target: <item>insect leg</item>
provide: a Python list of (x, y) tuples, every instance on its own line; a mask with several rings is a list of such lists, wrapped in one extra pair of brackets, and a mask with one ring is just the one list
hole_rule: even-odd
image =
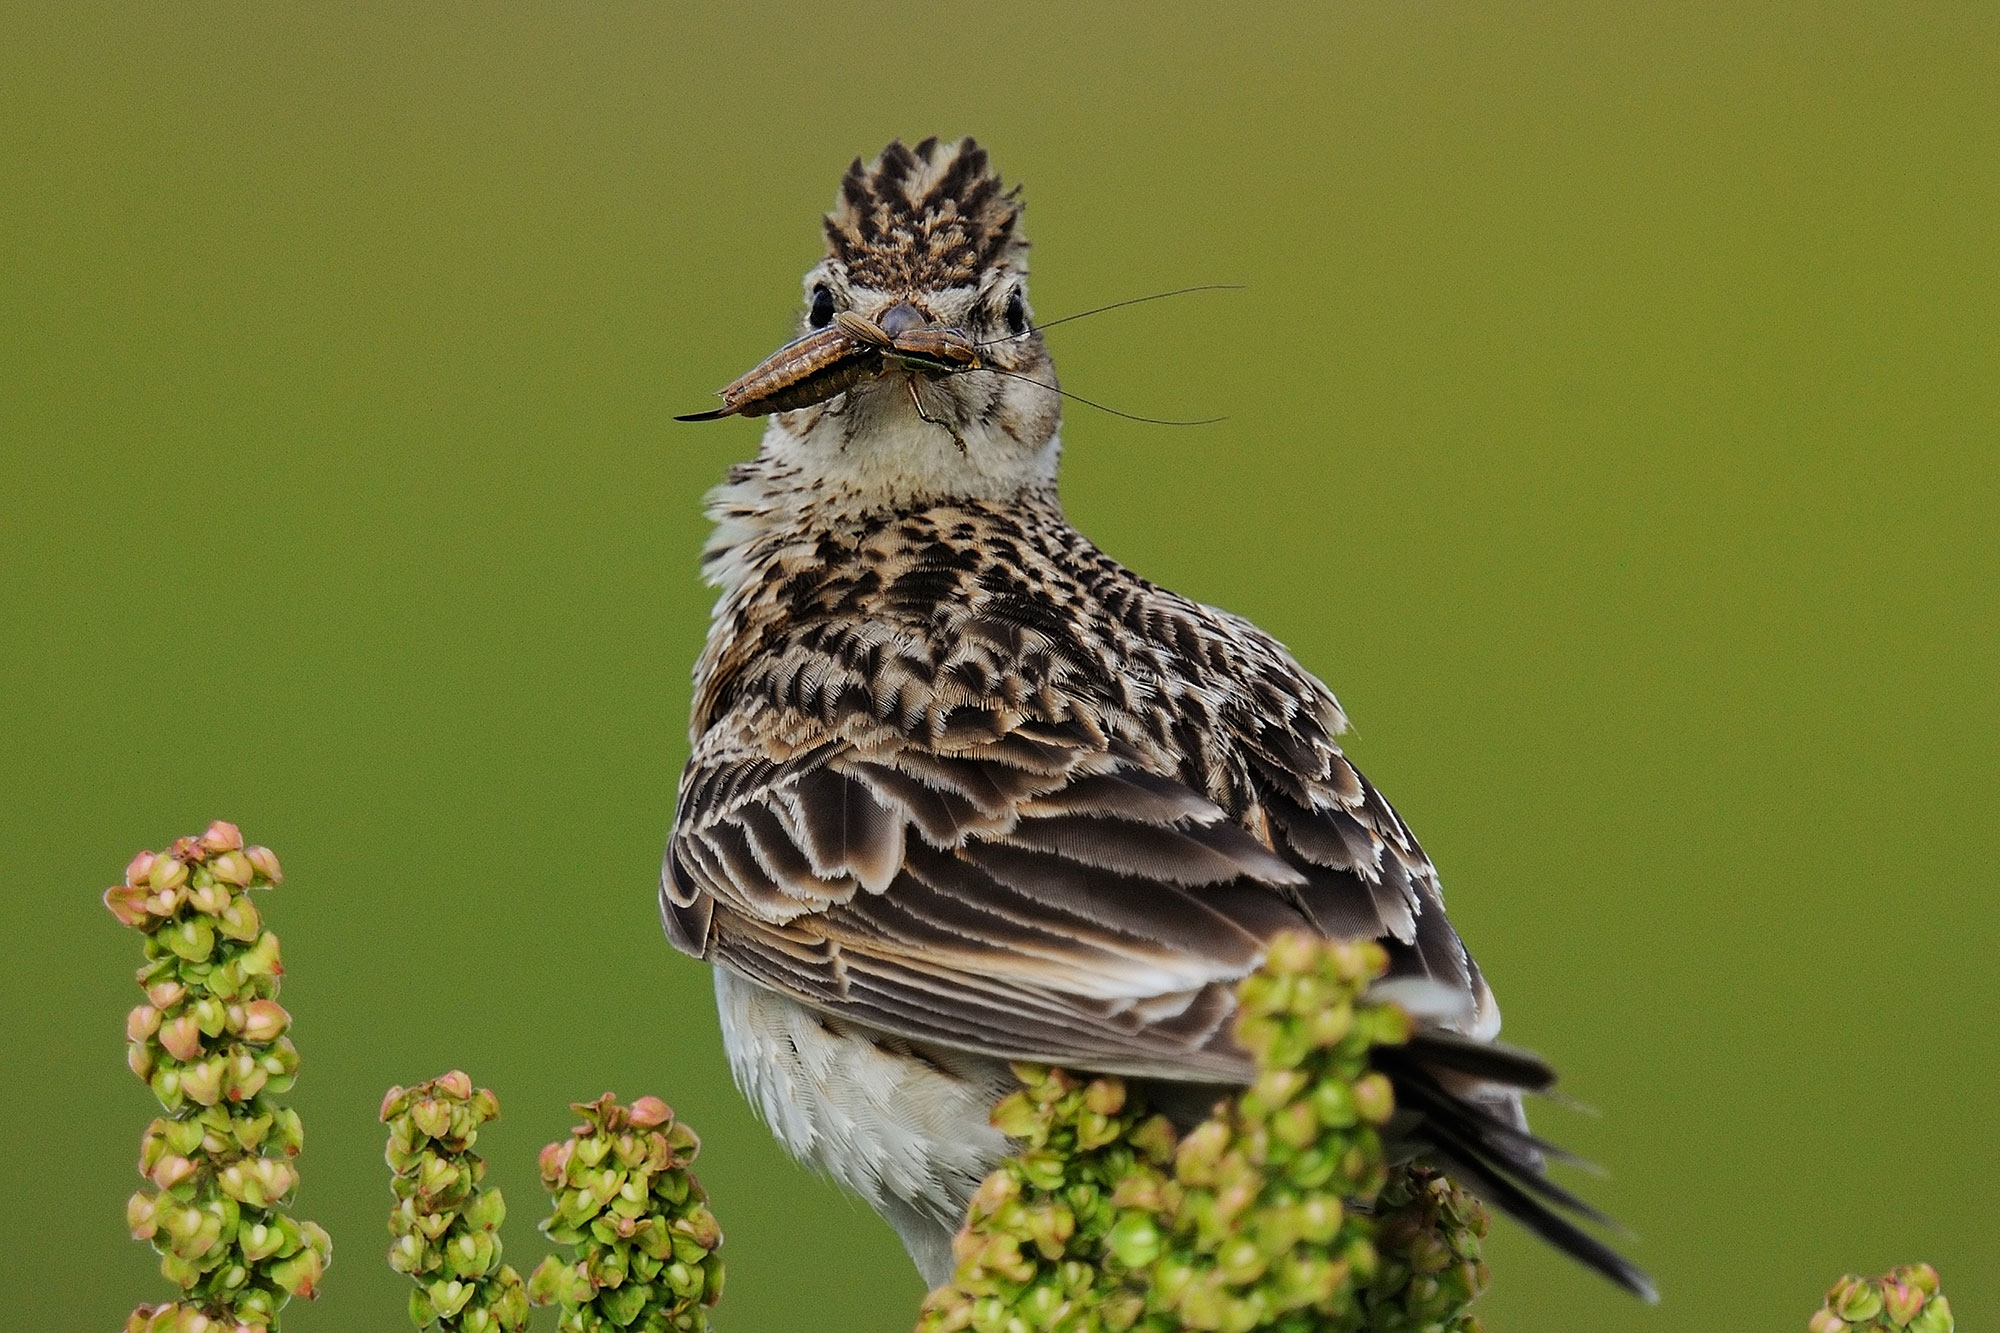
[(920, 397), (916, 377), (908, 377), (905, 382), (910, 399), (919, 418), (927, 423), (935, 425), (946, 431), (951, 437), (961, 454), (968, 453), (967, 446), (959, 432), (948, 423), (932, 416), (926, 411)]

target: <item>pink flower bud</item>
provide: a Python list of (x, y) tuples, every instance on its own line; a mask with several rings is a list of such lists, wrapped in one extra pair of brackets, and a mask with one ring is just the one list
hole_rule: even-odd
[(661, 1099), (651, 1096), (642, 1096), (632, 1104), (629, 1114), (630, 1124), (640, 1128), (649, 1128), (672, 1121), (674, 1114), (670, 1106)]
[(275, 1200), (282, 1197), (298, 1183), (297, 1169), (285, 1160), (273, 1158), (260, 1158), (255, 1160), (251, 1169), (267, 1200)]
[(124, 884), (107, 889), (103, 896), (103, 902), (121, 924), (131, 927), (144, 927), (150, 915), (146, 907), (147, 889)]
[(252, 846), (244, 849), (244, 855), (257, 872), (274, 884), (283, 883), (283, 877), (278, 859), (269, 848), (261, 846)]
[(226, 1072), (226, 1063), (219, 1055), (185, 1067), (181, 1072), (180, 1088), (183, 1095), (203, 1106), (213, 1106), (221, 1099)]
[(177, 1017), (160, 1025), (159, 1032), (160, 1045), (177, 1060), (184, 1062), (192, 1061), (200, 1055), (202, 1048), (202, 1034), (195, 1015), (191, 1013), (183, 1013)]
[(156, 1232), (157, 1197), (140, 1191), (134, 1193), (128, 1201), (127, 1212), (128, 1229), (135, 1240), (150, 1239)]
[(1918, 1286), (1892, 1281), (1884, 1284), (1883, 1293), (1884, 1305), (1893, 1324), (1899, 1328), (1906, 1326), (1921, 1312), (1926, 1301), (1926, 1293)]
[(157, 855), (153, 852), (148, 850), (139, 852), (129, 863), (125, 873), (125, 882), (128, 886), (137, 887), (147, 883), (151, 867)]
[(1322, 945), (1319, 939), (1304, 932), (1288, 931), (1273, 939), (1267, 954), (1267, 968), (1273, 974), (1301, 974), (1313, 969), (1318, 962)]
[(143, 1042), (159, 1030), (161, 1023), (161, 1012), (149, 1004), (135, 1007), (128, 1015), (126, 1032), (129, 1040), (136, 1042)]
[(275, 1040), (287, 1030), (291, 1021), (289, 1013), (275, 1000), (256, 1000), (242, 1007), (240, 1030), (244, 1041), (266, 1045)]
[(450, 1103), (438, 1098), (427, 1098), (418, 1101), (411, 1107), (409, 1112), (412, 1122), (419, 1131), (432, 1138), (443, 1138), (451, 1128), (452, 1115)]
[(435, 1085), (440, 1093), (461, 1100), (470, 1098), (472, 1094), (472, 1086), (468, 1075), (460, 1070), (453, 1070), (435, 1080)]
[(135, 1075), (143, 1080), (150, 1080), (155, 1062), (151, 1046), (143, 1041), (133, 1041), (128, 1044), (127, 1052), (128, 1066)]
[(237, 825), (226, 821), (218, 820), (211, 823), (199, 840), (199, 845), (208, 853), (224, 853), (239, 850), (245, 845)]
[(211, 916), (220, 914), (231, 900), (231, 891), (228, 885), (209, 879), (205, 882), (196, 882), (186, 889), (186, 898), (190, 905), (198, 911)]
[(163, 1190), (169, 1190), (194, 1175), (197, 1169), (196, 1164), (188, 1158), (177, 1154), (169, 1154), (162, 1157), (151, 1173), (152, 1182)]

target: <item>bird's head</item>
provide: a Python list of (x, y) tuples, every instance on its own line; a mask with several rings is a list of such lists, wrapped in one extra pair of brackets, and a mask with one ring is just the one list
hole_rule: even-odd
[(855, 161), (843, 177), (835, 208), (825, 217), (826, 256), (805, 275), (800, 338), (724, 392), (725, 408), (713, 415), (772, 413), (762, 452), (803, 483), (865, 503), (897, 504), (959, 498), (999, 498), (1054, 481), (1060, 397), (1045, 345), (1034, 328), (1027, 292), (1026, 240), (1019, 234), (1020, 188), (1006, 189), (981, 148), (969, 138), (953, 142), (892, 143), (872, 162)]

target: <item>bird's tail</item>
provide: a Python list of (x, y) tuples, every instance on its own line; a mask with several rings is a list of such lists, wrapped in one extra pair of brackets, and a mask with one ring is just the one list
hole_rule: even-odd
[(1646, 1273), (1581, 1226), (1579, 1220), (1617, 1231), (1612, 1220), (1546, 1177), (1548, 1160), (1575, 1162), (1577, 1158), (1529, 1132), (1518, 1104), (1521, 1094), (1546, 1092), (1556, 1080), (1552, 1068), (1532, 1053), (1434, 1029), (1415, 1033), (1405, 1045), (1376, 1047), (1373, 1061), (1394, 1085), (1398, 1109), (1411, 1119), (1407, 1137), (1465, 1186), (1563, 1252), (1650, 1303), (1659, 1299)]

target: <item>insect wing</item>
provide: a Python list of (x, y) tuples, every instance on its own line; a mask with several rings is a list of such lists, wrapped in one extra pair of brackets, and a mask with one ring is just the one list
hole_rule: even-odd
[(881, 369), (883, 353), (876, 347), (860, 344), (843, 329), (837, 326), (810, 333), (781, 347), (759, 365), (720, 391), (723, 407), (706, 412), (676, 417), (685, 421), (706, 421), (733, 415), (758, 416), (810, 406), (836, 396)]
[(908, 331), (898, 336), (885, 355), (910, 369), (933, 376), (941, 376), (979, 368), (980, 363), (976, 347), (969, 337), (961, 331), (947, 328), (922, 328)]

